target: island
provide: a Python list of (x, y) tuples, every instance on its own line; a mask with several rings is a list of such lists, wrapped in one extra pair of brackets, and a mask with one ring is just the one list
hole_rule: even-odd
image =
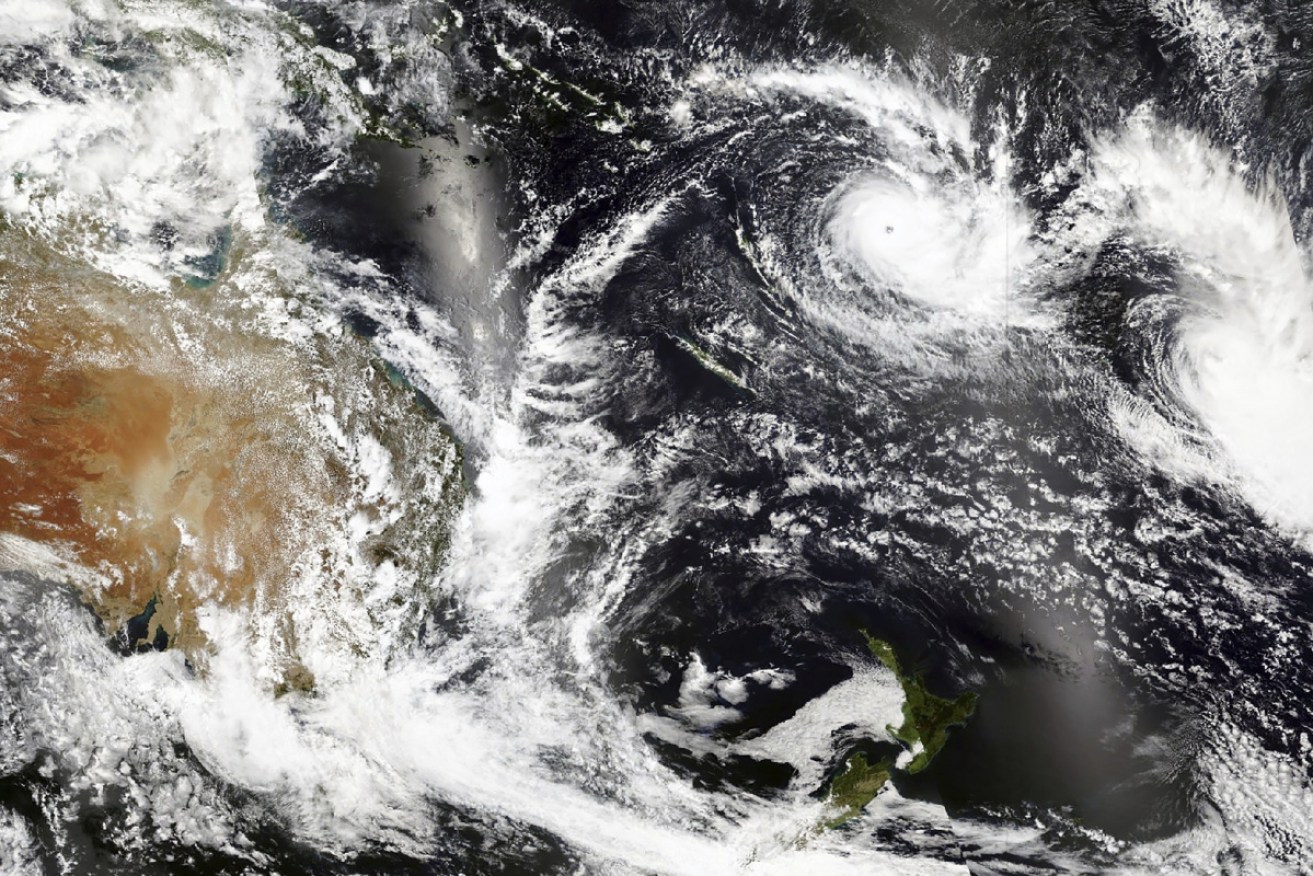
[(976, 693), (966, 692), (953, 699), (938, 696), (928, 691), (921, 677), (904, 671), (892, 646), (862, 630), (868, 649), (897, 678), (904, 695), (901, 725), (887, 727), (890, 733), (905, 749), (895, 758), (886, 757), (872, 762), (862, 753), (854, 753), (849, 757), (845, 768), (831, 783), (827, 794), (828, 812), (822, 827), (829, 829), (839, 827), (859, 815), (863, 809), (880, 791), (896, 771), (914, 775), (925, 769), (948, 741), (949, 728), (964, 724), (974, 711), (977, 700)]

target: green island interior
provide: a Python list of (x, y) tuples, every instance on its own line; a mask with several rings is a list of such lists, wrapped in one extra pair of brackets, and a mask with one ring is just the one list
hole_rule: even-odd
[(948, 740), (949, 727), (964, 724), (974, 711), (977, 699), (975, 692), (966, 692), (953, 699), (938, 696), (928, 691), (920, 676), (904, 671), (892, 646), (862, 630), (870, 652), (895, 675), (904, 693), (903, 719), (899, 727), (888, 727), (891, 735), (913, 755), (902, 767), (897, 766), (895, 758), (884, 757), (872, 762), (861, 752), (850, 755), (845, 768), (831, 783), (827, 798), (830, 810), (823, 826), (828, 829), (839, 827), (859, 815), (863, 809), (881, 790), (897, 770), (911, 775), (919, 773), (929, 765)]

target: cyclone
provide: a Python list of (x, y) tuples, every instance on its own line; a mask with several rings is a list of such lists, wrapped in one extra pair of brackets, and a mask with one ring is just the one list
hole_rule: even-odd
[(1297, 4), (1193, 0), (1092, 0), (1086, 3), (769, 0), (599, 4), (487, 0), (0, 0), (0, 872), (20, 874), (1305, 874), (1313, 864), (1313, 464), (1313, 291), (1307, 75), (1313, 16)]

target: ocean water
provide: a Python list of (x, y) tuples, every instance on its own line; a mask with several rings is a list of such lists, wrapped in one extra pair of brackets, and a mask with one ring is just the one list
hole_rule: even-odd
[[(1309, 12), (1297, 4), (1187, 0), (1100, 0), (1088, 4), (819, 0), (597, 4), (386, 0), (0, 0), (0, 870), (18, 874), (1308, 873), (1313, 856), (1309, 671), (1313, 298), (1308, 245)], [(899, 728), (925, 694), (975, 703), (938, 743)], [(859, 754), (889, 773), (849, 814), (837, 797)], [(897, 673), (867, 643), (870, 635), (897, 654)]]

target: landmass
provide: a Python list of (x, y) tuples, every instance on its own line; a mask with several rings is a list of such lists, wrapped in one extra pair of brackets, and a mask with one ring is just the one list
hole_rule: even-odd
[(124, 283), (1, 225), (0, 302), (11, 316), (0, 329), (0, 534), (0, 568), (18, 567), (35, 546), (87, 573), (73, 576), (117, 647), (127, 652), (178, 649), (200, 670), (210, 649), (202, 618), (215, 607), (243, 616), (271, 654), (268, 684), (274, 691), (312, 690), (316, 673), (302, 661), (306, 643), (364, 653), (376, 625), (403, 622), (405, 603), (394, 608), (385, 589), (430, 580), (449, 519), (462, 498), (459, 447), (440, 422), (378, 364), (366, 342), (345, 332), (310, 340), (279, 334), (292, 319), (277, 314), (301, 306), (276, 277), (239, 263), (235, 247), (204, 285), (181, 278), (165, 292)]
[(863, 753), (851, 754), (844, 770), (831, 783), (827, 798), (830, 811), (822, 826), (827, 829), (839, 827), (859, 815), (867, 804), (879, 793), (894, 773), (917, 774), (926, 768), (947, 742), (950, 727), (964, 724), (974, 711), (978, 696), (970, 691), (951, 700), (929, 692), (920, 677), (904, 671), (892, 646), (862, 630), (863, 635), (872, 654), (895, 675), (904, 693), (903, 720), (899, 726), (888, 726), (889, 733), (905, 748), (897, 757), (883, 757), (871, 763)]

